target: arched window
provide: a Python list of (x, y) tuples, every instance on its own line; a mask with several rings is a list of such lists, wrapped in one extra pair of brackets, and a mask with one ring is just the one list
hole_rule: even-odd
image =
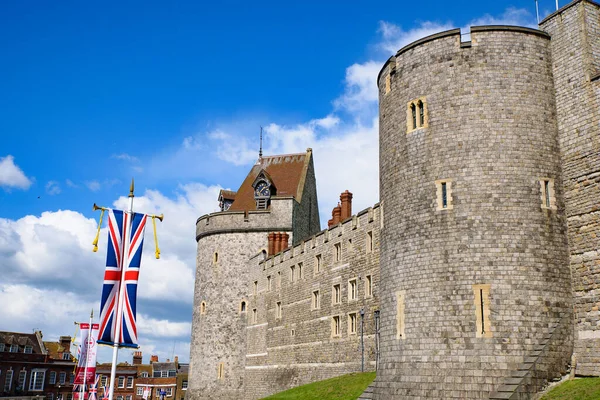
[(240, 304), (240, 312), (246, 312), (246, 303), (243, 299)]
[(216, 263), (214, 264), (218, 263), (218, 261), (219, 257), (218, 252), (214, 252), (213, 257), (213, 263)]
[(420, 100), (418, 101), (419, 117), (419, 126), (423, 128), (425, 120), (424, 115), (424, 106), (422, 101)]
[(417, 129), (417, 120), (416, 107), (414, 103), (411, 103), (410, 108), (411, 108), (412, 120), (412, 129)]
[(200, 307), (200, 313), (203, 314), (201, 315), (206, 314), (206, 302), (204, 301), (202, 301)]

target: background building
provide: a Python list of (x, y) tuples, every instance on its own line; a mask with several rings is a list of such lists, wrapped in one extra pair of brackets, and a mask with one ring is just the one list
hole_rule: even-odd
[(70, 351), (71, 341), (71, 336), (61, 336), (58, 342), (42, 341), (42, 332), (37, 331), (32, 333), (0, 332), (0, 397), (25, 399), (30, 398), (53, 400), (72, 400), (75, 360)]

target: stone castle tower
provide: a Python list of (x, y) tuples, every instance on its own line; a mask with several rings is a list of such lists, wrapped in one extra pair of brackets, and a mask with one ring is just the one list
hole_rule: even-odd
[(320, 226), (312, 152), (309, 148), (306, 153), (263, 157), (255, 164), (237, 192), (222, 191), (220, 198), (222, 211), (200, 217), (196, 224), (196, 238), (198, 246), (191, 347), (189, 387), (187, 394), (191, 399), (244, 399), (244, 369), (246, 358), (246, 313), (240, 313), (240, 307), (247, 307), (247, 297), (250, 290), (250, 272), (247, 268), (247, 261), (262, 249), (266, 252), (268, 246), (267, 233), (276, 231), (288, 235), (291, 244), (300, 237), (306, 237), (320, 230)]
[[(600, 50), (600, 5), (590, 0), (575, 0), (540, 22), (540, 30), (510, 26), (471, 27), (470, 40), (463, 40), (459, 29), (434, 34), (403, 47), (385, 63), (378, 78), (380, 98), (380, 203), (352, 215), (335, 207), (328, 229), (320, 231), (312, 152), (259, 158), (237, 192), (220, 192), (221, 211), (200, 217), (196, 223), (197, 259), (188, 399), (255, 399), (297, 385), (354, 371), (377, 369), (377, 377), (371, 388), (373, 399), (433, 398), (503, 399), (536, 391), (571, 368), (575, 374), (600, 376)], [(357, 321), (364, 323), (366, 358), (360, 359)]]
[[(385, 65), (379, 76), (380, 104), (380, 163), (381, 199), (387, 218), (381, 233), (381, 269), (382, 361), (374, 387), (375, 398), (485, 398), (495, 390), (536, 392), (535, 380), (559, 376), (567, 370), (575, 344), (578, 374), (599, 374), (600, 327), (598, 323), (598, 254), (600, 226), (600, 133), (599, 129), (600, 5), (584, 0), (573, 2), (541, 22), (541, 30), (503, 26), (472, 27), (470, 41), (462, 41), (459, 29), (428, 36), (399, 50)], [(575, 341), (573, 337), (573, 302), (576, 314)], [(529, 381), (520, 380), (526, 371)]]

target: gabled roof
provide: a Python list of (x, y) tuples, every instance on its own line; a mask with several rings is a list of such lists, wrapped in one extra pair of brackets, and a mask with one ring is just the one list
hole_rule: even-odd
[(70, 352), (70, 348), (68, 351), (61, 343), (55, 342), (44, 341), (43, 343), (47, 350), (50, 358), (58, 360), (63, 360), (62, 355), (65, 352), (69, 351), (69, 360), (64, 361), (72, 361), (75, 359)]
[(222, 189), (221, 188), (219, 195), (219, 201), (226, 200), (234, 200), (236, 195), (236, 192), (228, 190)]
[(308, 168), (312, 155), (312, 150), (308, 148), (306, 153), (279, 155), (262, 157), (258, 161), (252, 168), (235, 195), (235, 199), (228, 211), (247, 211), (256, 209), (256, 202), (254, 198), (254, 190), (252, 185), (261, 171), (263, 171), (267, 174), (276, 190), (276, 195), (273, 197), (294, 197), (297, 201), (301, 200), (302, 192)]
[(32, 354), (45, 354), (45, 349), (41, 347), (41, 344), (37, 334), (35, 333), (26, 333), (8, 332), (0, 331), (0, 343), (4, 343), (8, 347), (11, 345), (15, 345), (19, 346), (19, 352), (23, 354), (24, 346), (32, 346)]

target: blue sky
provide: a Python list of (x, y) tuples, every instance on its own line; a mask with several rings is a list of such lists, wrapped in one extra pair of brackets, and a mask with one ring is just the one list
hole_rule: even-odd
[[(85, 319), (91, 307), (98, 307), (106, 245), (96, 255), (90, 252), (95, 229), (91, 204), (122, 207), (132, 176), (136, 181), (136, 207), (145, 212), (165, 212), (166, 220), (159, 229), (163, 261), (152, 260), (153, 244), (147, 239), (140, 286), (141, 342), (145, 359), (152, 353), (170, 357), (174, 346), (182, 361), (188, 358), (194, 266), (194, 222), (197, 217), (216, 208), (216, 195), (221, 187), (236, 190), (257, 156), (259, 126), (265, 126), (265, 154), (300, 152), (311, 146), (314, 150), (322, 226), (327, 220), (340, 192), (347, 189), (355, 193), (355, 212), (378, 201), (377, 93), (374, 80), (384, 61), (403, 45), (437, 31), (474, 24), (510, 24), (535, 26), (535, 1), (463, 1), (416, 3), (392, 1), (270, 2), (125, 2), (12, 2), (3, 4), (0, 14), (0, 206), (0, 303), (19, 297), (10, 308), (0, 307), (1, 330), (29, 331), (39, 327), (49, 339), (71, 333), (73, 319)], [(540, 1), (542, 17), (554, 10), (554, 1)]]

